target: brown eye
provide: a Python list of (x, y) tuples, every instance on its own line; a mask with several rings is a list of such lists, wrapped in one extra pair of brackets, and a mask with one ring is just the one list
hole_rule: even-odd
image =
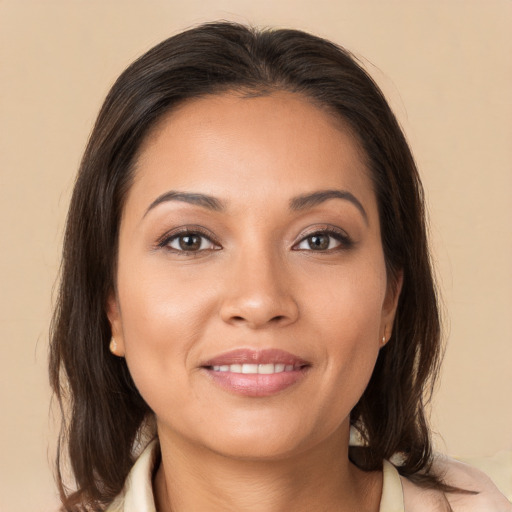
[(183, 235), (178, 238), (178, 241), (180, 249), (186, 251), (196, 251), (200, 249), (202, 240), (200, 236), (196, 235)]
[(209, 250), (213, 250), (219, 247), (212, 241), (212, 240), (205, 235), (195, 232), (186, 232), (174, 235), (164, 240), (161, 244), (162, 247), (165, 247), (175, 252), (186, 252), (191, 253)]
[(316, 234), (307, 238), (307, 242), (310, 249), (315, 250), (325, 250), (329, 249), (330, 242), (331, 236), (324, 234)]
[(337, 230), (330, 229), (328, 230), (321, 230), (304, 237), (298, 244), (294, 246), (295, 250), (307, 251), (324, 252), (352, 248), (353, 243), (347, 234)]

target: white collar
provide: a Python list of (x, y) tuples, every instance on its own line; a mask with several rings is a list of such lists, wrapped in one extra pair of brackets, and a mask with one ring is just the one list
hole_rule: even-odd
[[(153, 473), (159, 450), (158, 442), (155, 440), (149, 443), (137, 460), (127, 477), (123, 491), (108, 508), (106, 512), (156, 512), (156, 508), (152, 488)], [(383, 488), (379, 512), (404, 512), (403, 492), (400, 477), (395, 467), (387, 461), (383, 463)]]

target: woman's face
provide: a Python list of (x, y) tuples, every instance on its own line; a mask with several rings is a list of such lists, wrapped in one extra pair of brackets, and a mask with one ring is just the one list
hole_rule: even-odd
[(384, 336), (389, 337), (398, 295), (388, 286), (375, 196), (363, 155), (350, 131), (329, 115), (297, 94), (281, 92), (267, 96), (248, 98), (229, 93), (189, 101), (167, 116), (149, 136), (140, 151), (133, 184), (126, 199), (120, 229), (116, 295), (109, 299), (108, 313), (119, 354), (124, 356), (139, 391), (156, 415), (160, 438), (210, 449), (228, 456), (277, 458), (309, 449), (333, 439), (347, 439), (349, 414), (367, 386)]

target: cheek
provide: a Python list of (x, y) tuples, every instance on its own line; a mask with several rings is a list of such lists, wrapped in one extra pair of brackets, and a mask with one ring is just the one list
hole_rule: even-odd
[(160, 393), (179, 388), (180, 384), (194, 368), (190, 356), (196, 343), (202, 336), (215, 302), (212, 288), (197, 285), (186, 276), (179, 276), (171, 272), (153, 271), (147, 268), (131, 272), (128, 266), (119, 269), (118, 278), (119, 286), (118, 293), (121, 306), (125, 357), (132, 377), (138, 389), (151, 407)]
[(387, 283), (384, 262), (377, 259), (371, 259), (367, 262), (363, 261), (356, 264), (323, 271), (324, 275), (316, 275), (305, 295), (309, 295), (311, 299), (303, 304), (310, 310), (311, 318), (319, 318), (319, 323), (331, 330), (333, 335), (338, 333), (340, 340), (358, 340), (362, 344), (367, 343), (378, 342)]
[[(142, 266), (139, 264), (136, 272), (130, 272), (130, 268), (120, 269), (118, 277), (119, 287), (118, 293), (122, 309), (123, 325), (126, 337), (127, 350), (145, 342), (168, 346), (170, 341), (180, 340), (181, 345), (186, 346), (190, 338), (194, 338), (203, 323), (202, 318), (206, 317), (212, 308), (211, 304), (214, 299), (215, 288), (209, 285), (204, 273), (182, 272), (173, 272), (173, 269), (160, 264), (150, 262)], [(197, 283), (199, 273), (202, 281)]]
[(332, 273), (330, 279), (325, 281), (324, 294), (316, 294), (316, 299), (309, 302), (309, 316), (316, 319), (318, 343), (325, 355), (322, 359), (326, 362), (325, 372), (327, 377), (324, 381), (326, 387), (323, 392), (332, 395), (332, 403), (345, 410), (350, 409), (355, 405), (364, 391), (372, 374), (379, 351), (382, 322), (382, 307), (385, 296), (386, 282), (384, 265), (378, 262), (371, 265), (365, 265), (360, 269), (352, 267), (350, 272)]

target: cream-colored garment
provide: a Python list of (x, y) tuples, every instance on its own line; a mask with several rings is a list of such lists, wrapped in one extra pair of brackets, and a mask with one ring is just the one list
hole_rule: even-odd
[[(449, 502), (454, 512), (512, 512), (512, 505), (483, 473), (462, 463), (444, 457), (437, 460), (436, 464), (440, 471), (444, 472), (447, 483), (468, 489), (481, 491), (476, 495), (449, 495)], [(379, 512), (433, 512), (449, 510), (446, 500), (442, 492), (422, 489), (400, 475), (394, 466), (388, 461), (383, 462), (383, 488)], [(123, 491), (109, 507), (106, 512), (156, 512), (152, 488), (152, 478), (154, 467), (158, 452), (158, 442), (152, 441), (139, 457), (127, 478)]]
[(506, 496), (508, 500), (512, 502), (512, 450), (506, 450), (495, 453), (493, 456), (465, 459), (459, 459), (471, 466), (479, 469), (489, 476), (501, 492)]

